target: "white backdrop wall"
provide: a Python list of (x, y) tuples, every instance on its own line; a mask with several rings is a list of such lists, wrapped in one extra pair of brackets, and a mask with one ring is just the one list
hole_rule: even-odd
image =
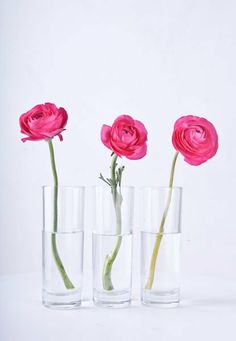
[[(100, 142), (100, 128), (103, 123), (111, 124), (117, 115), (127, 113), (144, 122), (149, 132), (148, 156), (140, 161), (121, 160), (126, 166), (124, 183), (136, 185), (167, 185), (170, 166), (174, 150), (171, 144), (171, 135), (174, 122), (179, 116), (191, 113), (200, 116), (205, 116), (214, 123), (218, 130), (220, 147), (217, 156), (202, 166), (192, 167), (179, 158), (175, 183), (184, 187), (183, 225), (183, 238), (182, 247), (183, 271), (186, 276), (204, 272), (229, 276), (232, 271), (232, 258), (236, 258), (235, 205), (236, 166), (235, 159), (236, 141), (234, 131), (236, 120), (235, 108), (236, 74), (235, 62), (236, 58), (236, 2), (228, 0), (147, 0), (143, 1), (121, 0), (117, 1), (99, 0), (1, 0), (0, 7), (0, 103), (1, 123), (0, 146), (1, 150), (0, 261), (0, 274), (41, 270), (41, 234), (42, 224), (41, 185), (52, 183), (48, 149), (45, 142), (21, 142), (18, 121), (19, 115), (39, 103), (50, 101), (67, 108), (69, 119), (63, 142), (55, 139), (55, 149), (60, 182), (64, 185), (84, 184), (88, 186), (99, 183), (98, 174), (108, 172), (110, 153)], [(91, 197), (87, 195), (85, 273), (91, 273), (91, 225), (89, 207)], [(135, 276), (138, 276), (139, 226), (137, 217), (135, 233)]]

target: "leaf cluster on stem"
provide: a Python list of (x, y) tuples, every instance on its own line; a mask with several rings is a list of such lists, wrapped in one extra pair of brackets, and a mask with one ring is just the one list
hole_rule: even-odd
[(125, 168), (125, 166), (122, 166), (117, 168), (118, 164), (116, 161), (118, 156), (114, 153), (112, 153), (113, 161), (112, 159), (111, 168), (111, 178), (106, 178), (100, 173), (99, 179), (100, 179), (112, 188), (112, 190), (116, 190), (118, 185), (120, 188), (121, 186), (121, 184), (123, 172)]

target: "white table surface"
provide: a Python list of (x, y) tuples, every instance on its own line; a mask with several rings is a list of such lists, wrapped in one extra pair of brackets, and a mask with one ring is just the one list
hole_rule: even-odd
[(45, 341), (63, 340), (74, 341), (107, 340), (111, 341), (122, 340), (138, 341), (143, 340), (154, 341), (171, 340), (186, 340), (190, 341), (199, 340), (236, 340), (236, 283), (234, 278), (230, 278), (207, 276), (199, 276), (190, 280), (184, 280), (182, 284), (182, 301), (178, 308), (166, 309), (146, 307), (141, 305), (138, 299), (134, 299), (130, 307), (123, 309), (108, 309), (94, 307), (88, 295), (84, 293), (84, 302), (80, 309), (65, 311), (50, 310), (41, 305), (41, 280), (39, 274), (25, 274), (0, 277), (0, 341), (32, 341), (36, 340)]

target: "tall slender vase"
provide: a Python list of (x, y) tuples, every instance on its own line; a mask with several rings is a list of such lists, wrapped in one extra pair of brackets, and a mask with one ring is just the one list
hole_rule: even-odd
[(43, 228), (42, 241), (43, 249), (42, 253), (43, 257), (42, 269), (43, 275), (43, 288), (42, 299), (44, 306), (52, 308), (62, 309), (77, 308), (81, 303), (82, 279), (83, 268), (84, 214), (84, 187), (63, 187), (45, 186), (43, 189)]
[(142, 189), (142, 199), (141, 240), (141, 295), (142, 303), (152, 305), (167, 307), (177, 306), (179, 302), (180, 284), (180, 250), (181, 218), (182, 188), (178, 187), (148, 187)]
[(133, 219), (134, 197), (134, 187), (121, 187), (115, 201), (110, 189), (106, 187), (99, 186), (94, 188), (94, 220), (93, 243), (93, 300), (96, 305), (106, 307), (117, 307), (126, 306), (130, 303), (131, 299), (132, 267), (132, 241)]

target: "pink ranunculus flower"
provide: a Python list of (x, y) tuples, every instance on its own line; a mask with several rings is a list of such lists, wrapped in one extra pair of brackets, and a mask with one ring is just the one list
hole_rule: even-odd
[(218, 136), (215, 128), (213, 124), (206, 119), (195, 116), (189, 115), (180, 118), (175, 122), (173, 135), (172, 136), (172, 142), (176, 150), (180, 152), (184, 156), (184, 160), (188, 163), (196, 166), (202, 164), (215, 155), (218, 149)]
[(63, 108), (57, 108), (55, 104), (50, 103), (46, 103), (37, 105), (27, 112), (20, 116), (20, 125), (22, 133), (29, 137), (22, 138), (23, 143), (27, 140), (35, 141), (40, 140), (48, 140), (57, 135), (61, 141), (63, 139), (61, 133), (65, 128), (68, 118), (67, 111)]
[(134, 160), (141, 159), (146, 155), (147, 149), (147, 131), (143, 123), (137, 120), (134, 120), (131, 116), (127, 115), (121, 115), (116, 119), (111, 127), (107, 125), (102, 125), (101, 135), (101, 139), (104, 145), (113, 151), (116, 155), (120, 156), (124, 156), (129, 159)]

